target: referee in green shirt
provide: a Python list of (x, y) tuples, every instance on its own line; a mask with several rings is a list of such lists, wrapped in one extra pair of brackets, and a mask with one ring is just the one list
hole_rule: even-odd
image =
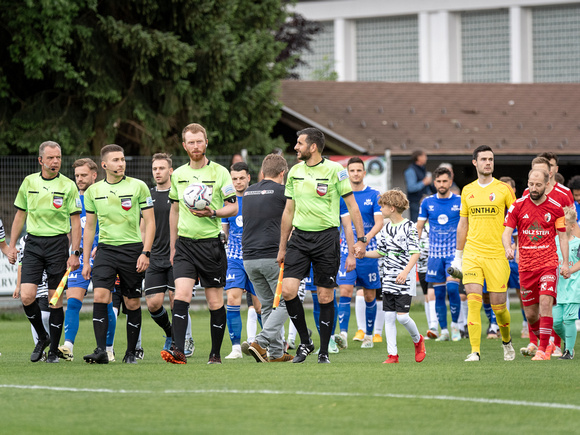
[[(80, 215), (82, 210), (78, 191), (74, 182), (60, 173), (62, 157), (59, 143), (47, 141), (40, 144), (38, 161), (41, 166), (41, 172), (32, 174), (26, 177), (20, 187), (14, 204), (17, 209), (12, 226), (8, 257), (11, 264), (15, 264), (17, 257), (16, 244), (26, 221), (28, 237), (22, 262), (21, 300), (27, 317), (38, 334), (38, 341), (31, 355), (31, 361), (36, 362), (41, 359), (45, 348), (51, 344), (46, 362), (53, 363), (59, 362), (58, 347), (62, 332), (64, 320), (64, 313), (61, 296), (56, 306), (50, 308), (50, 338), (42, 323), (41, 311), (36, 299), (38, 285), (42, 282), (43, 272), (47, 272), (50, 301), (68, 266), (75, 271), (79, 266), (81, 230)], [(69, 231), (71, 235), (72, 253), (69, 257)]]
[[(172, 322), (174, 343), (169, 351), (164, 350), (160, 352), (165, 361), (175, 364), (187, 364), (184, 352), (185, 335), (189, 305), (192, 297), (192, 290), (198, 278), (204, 289), (210, 312), (211, 349), (208, 364), (221, 364), (220, 352), (226, 325), (226, 313), (223, 297), (223, 289), (226, 280), (227, 260), (224, 245), (220, 239), (221, 218), (235, 216), (239, 210), (235, 192), (230, 175), (226, 168), (208, 159), (205, 155), (208, 144), (206, 131), (203, 126), (193, 123), (186, 126), (182, 132), (183, 146), (191, 161), (172, 172), (169, 197), (172, 202), (170, 217), (171, 258), (175, 283), (175, 293)], [(211, 205), (202, 210), (190, 210), (184, 202), (183, 193), (191, 183), (202, 183), (213, 190)]]
[[(105, 364), (109, 362), (106, 350), (106, 337), (108, 326), (107, 304), (111, 301), (117, 275), (119, 279), (119, 287), (127, 309), (127, 349), (123, 359), (124, 363), (136, 364), (135, 348), (140, 334), (142, 317), (141, 310), (142, 282), (145, 270), (149, 267), (149, 259), (155, 233), (155, 220), (152, 200), (149, 189), (143, 181), (125, 176), (126, 163), (123, 148), (118, 145), (112, 144), (103, 147), (101, 151), (102, 166), (106, 174), (105, 179), (93, 184), (85, 191), (84, 198), (86, 217), (83, 240), (85, 247), (92, 246), (97, 220), (99, 224), (99, 238), (97, 250), (92, 269), (92, 278), (94, 291), (93, 324), (97, 347), (92, 354), (83, 357), (87, 363)], [(85, 279), (91, 279), (91, 263), (85, 261), (82, 274)], [(140, 225), (141, 215), (145, 223), (144, 240), (142, 240)]]
[[(363, 221), (350, 184), (347, 169), (336, 163), (323, 158), (321, 154), (325, 144), (324, 134), (316, 128), (307, 128), (297, 133), (298, 139), (295, 148), (298, 157), (302, 162), (293, 166), (289, 172), (285, 192), (287, 199), (281, 225), (281, 238), (277, 262), (284, 265), (284, 275), (282, 285), (282, 293), (290, 317), (300, 335), (301, 342), (293, 362), (301, 364), (315, 348), (309, 336), (302, 304), (297, 295), (301, 279), (309, 275), (311, 264), (313, 269), (313, 284), (317, 286), (318, 297), (320, 304), (320, 349), (318, 359), (318, 363), (329, 363), (328, 352), (328, 345), (334, 326), (334, 289), (337, 285), (336, 278), (340, 264), (340, 241), (338, 228), (340, 224), (340, 196), (344, 199), (358, 234), (364, 234)], [(359, 237), (354, 246), (354, 253), (357, 258), (363, 258), (367, 242), (366, 237)]]

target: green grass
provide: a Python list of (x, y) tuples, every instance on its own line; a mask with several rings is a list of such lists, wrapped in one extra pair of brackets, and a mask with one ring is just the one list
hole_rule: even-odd
[[(400, 365), (382, 365), (387, 356), (385, 342), (364, 350), (349, 338), (349, 348), (337, 355), (331, 355), (332, 365), (317, 365), (315, 356), (310, 356), (304, 364), (258, 364), (250, 357), (232, 361), (227, 360), (220, 366), (206, 364), (210, 348), (208, 312), (191, 312), (196, 349), (187, 365), (169, 365), (158, 356), (163, 343), (162, 332), (144, 311), (143, 338), (145, 359), (134, 367), (117, 362), (107, 365), (86, 365), (81, 358), (94, 349), (94, 340), (91, 321), (83, 316), (75, 348), (75, 361), (56, 364), (30, 363), (29, 357), (33, 347), (28, 321), (22, 316), (1, 319), (0, 402), (2, 433), (37, 433), (44, 430), (50, 433), (222, 433), (227, 432), (248, 433), (284, 431), (314, 433), (517, 433), (547, 430), (552, 433), (577, 431), (580, 419), (580, 372), (577, 360), (533, 362), (518, 354), (514, 362), (504, 362), (500, 341), (482, 339), (482, 361), (476, 364), (462, 362), (470, 350), (468, 339), (457, 343), (427, 341), (427, 358), (420, 364), (415, 363), (411, 338), (402, 326), (398, 325)], [(527, 343), (520, 336), (521, 316), (517, 307), (512, 307), (514, 346), (517, 350)], [(119, 361), (125, 345), (125, 321), (122, 315), (118, 323), (116, 347)], [(422, 332), (427, 328), (422, 306), (414, 306), (411, 314)], [(573, 405), (572, 409), (523, 405), (518, 401)], [(60, 387), (66, 390), (22, 389), (14, 385)], [(221, 356), (229, 354), (231, 345), (226, 335)], [(351, 317), (351, 337), (355, 330), (354, 311)], [(309, 324), (313, 324), (311, 311), (306, 313)]]

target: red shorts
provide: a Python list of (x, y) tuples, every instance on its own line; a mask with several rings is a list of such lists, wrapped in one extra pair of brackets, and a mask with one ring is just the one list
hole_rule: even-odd
[(531, 271), (520, 271), (520, 282), (521, 290), (520, 290), (522, 302), (524, 306), (528, 306), (538, 304), (540, 295), (548, 295), (554, 298), (553, 304), (556, 305), (558, 274), (558, 268), (544, 268)]

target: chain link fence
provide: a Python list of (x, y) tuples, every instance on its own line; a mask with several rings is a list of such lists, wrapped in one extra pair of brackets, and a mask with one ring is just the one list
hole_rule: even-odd
[[(13, 204), (20, 186), (24, 178), (31, 173), (40, 172), (40, 167), (37, 156), (2, 156), (0, 160), (0, 218), (4, 224), (7, 236), (9, 238), (11, 225), (16, 211)], [(126, 156), (126, 175), (140, 179), (150, 187), (155, 185), (151, 170), (151, 157), (143, 156)], [(253, 185), (258, 179), (258, 175), (264, 155), (248, 155), (246, 159), (249, 166)], [(75, 157), (63, 156), (62, 160), (61, 173), (70, 178), (74, 181), (74, 173), (72, 165), (76, 159)], [(209, 156), (210, 159), (224, 166), (229, 169), (233, 156), (229, 155)], [(172, 156), (174, 169), (190, 161), (187, 156)], [(98, 180), (104, 178), (104, 172), (100, 165), (100, 157), (92, 157), (99, 167)], [(295, 156), (286, 156), (290, 167), (297, 162)]]

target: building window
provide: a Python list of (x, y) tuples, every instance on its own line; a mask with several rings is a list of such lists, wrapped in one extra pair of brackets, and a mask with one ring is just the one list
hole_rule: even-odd
[(357, 81), (392, 81), (415, 82), (419, 81), (419, 47), (418, 20), (416, 15), (404, 16), (361, 19), (356, 22)]
[(580, 5), (540, 7), (532, 8), (533, 71), (534, 82), (580, 82)]
[(313, 80), (320, 79), (321, 76), (328, 75), (335, 70), (334, 61), (334, 21), (322, 22), (323, 28), (314, 38), (311, 44), (311, 51), (304, 51), (300, 57), (306, 63), (299, 66), (294, 70), (299, 76), (301, 80)]
[(510, 82), (510, 33), (509, 12), (506, 8), (497, 10), (469, 11), (461, 12), (462, 82)]

